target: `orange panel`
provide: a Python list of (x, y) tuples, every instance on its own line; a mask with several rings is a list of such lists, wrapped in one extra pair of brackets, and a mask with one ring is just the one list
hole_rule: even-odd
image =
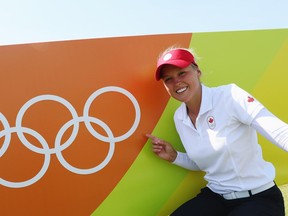
[[(1, 77), (0, 81), (1, 99), (0, 111), (4, 117), (0, 118), (0, 148), (3, 152), (5, 140), (4, 130), (6, 126), (6, 139), (11, 133), (11, 140), (7, 149), (0, 159), (0, 178), (13, 182), (22, 182), (30, 179), (36, 175), (43, 165), (45, 157), (49, 166), (42, 177), (32, 184), (17, 188), (0, 185), (1, 215), (89, 215), (96, 209), (117, 184), (138, 155), (146, 141), (144, 133), (152, 131), (163, 111), (169, 98), (161, 83), (154, 80), (155, 63), (159, 52), (169, 46), (176, 44), (188, 48), (191, 38), (191, 34), (173, 34), (168, 35), (143, 36), (54, 42), (6, 46), (0, 47), (0, 59)], [(62, 154), (64, 159), (73, 167), (81, 169), (88, 169), (102, 163), (111, 147), (109, 143), (97, 139), (89, 132), (80, 118), (83, 114), (86, 101), (96, 91), (106, 86), (115, 86), (131, 93), (140, 105), (141, 117), (139, 124), (131, 136), (123, 140), (115, 142), (115, 149), (112, 157), (108, 164), (97, 171), (87, 174), (78, 174), (70, 171), (61, 164), (55, 153)], [(99, 95), (92, 102), (89, 111), (89, 116), (96, 118), (108, 126), (114, 137), (119, 137), (130, 129), (135, 119), (135, 109), (130, 99), (121, 92), (111, 91)], [(79, 120), (79, 131), (70, 146), (64, 149), (54, 149), (56, 136), (63, 125), (72, 119)], [(47, 98), (30, 104), (22, 115), (21, 125), (15, 123), (19, 116), (21, 107), (31, 99), (40, 96)], [(32, 146), (26, 147), (15, 132), (23, 129), (25, 138), (39, 153), (31, 151)], [(93, 122), (92, 127), (96, 131), (107, 138), (107, 131), (102, 124)], [(74, 117), (65, 105), (48, 97), (62, 98), (75, 109)], [(30, 133), (29, 129), (35, 131), (47, 142), (49, 149), (43, 150), (41, 140)], [(68, 127), (61, 140), (61, 144), (67, 141), (71, 135), (73, 127)], [(3, 123), (5, 117), (9, 123), (9, 127)]]

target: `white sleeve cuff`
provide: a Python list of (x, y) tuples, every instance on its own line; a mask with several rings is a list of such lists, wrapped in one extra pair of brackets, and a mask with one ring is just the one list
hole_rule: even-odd
[(189, 170), (200, 170), (196, 163), (191, 160), (186, 153), (180, 152), (177, 151), (177, 155), (176, 159), (171, 163), (174, 164)]

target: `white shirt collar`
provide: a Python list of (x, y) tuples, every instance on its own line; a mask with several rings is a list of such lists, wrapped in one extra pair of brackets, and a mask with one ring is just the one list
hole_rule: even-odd
[[(200, 109), (198, 116), (202, 115), (203, 114), (212, 109), (213, 105), (213, 99), (212, 101), (213, 96), (212, 93), (212, 89), (208, 87), (207, 87), (203, 84), (201, 84), (202, 88), (202, 95)], [(179, 115), (177, 116), (179, 120), (186, 121), (184, 122), (188, 121), (190, 122), (190, 120), (187, 111), (186, 104), (184, 103), (183, 102), (179, 108), (179, 112), (180, 111)]]

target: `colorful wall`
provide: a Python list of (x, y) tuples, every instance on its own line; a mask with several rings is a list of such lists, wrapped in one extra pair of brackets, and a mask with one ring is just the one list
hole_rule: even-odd
[[(155, 63), (159, 53), (167, 47), (175, 44), (185, 47), (192, 47), (198, 56), (198, 63), (203, 73), (202, 82), (209, 86), (213, 86), (230, 83), (235, 83), (250, 92), (270, 110), (284, 121), (288, 122), (287, 105), (288, 37), (288, 29), (274, 29), (272, 30), (259, 30), (152, 35), (63, 41), (0, 46), (0, 65), (1, 71), (0, 88), (1, 92), (0, 119), (0, 173), (1, 215), (118, 215), (160, 215), (167, 215), (181, 203), (194, 196), (205, 184), (202, 172), (191, 172), (177, 167), (159, 159), (151, 152), (151, 145), (144, 135), (150, 132), (174, 144), (179, 151), (183, 149), (174, 128), (172, 116), (179, 103), (169, 98), (161, 82), (156, 82), (154, 78)], [(288, 183), (288, 154), (259, 136), (265, 158), (275, 164), (277, 171), (276, 183), (281, 184)]]

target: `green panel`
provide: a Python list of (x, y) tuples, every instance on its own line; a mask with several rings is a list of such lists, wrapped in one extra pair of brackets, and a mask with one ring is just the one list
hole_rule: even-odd
[(193, 34), (191, 45), (199, 58), (198, 63), (203, 72), (202, 81), (209, 86), (215, 86), (230, 83), (235, 83), (249, 91), (253, 90), (254, 86), (267, 68), (287, 37), (288, 29), (282, 30), (270, 30), (222, 32), (210, 33), (201, 33)]

